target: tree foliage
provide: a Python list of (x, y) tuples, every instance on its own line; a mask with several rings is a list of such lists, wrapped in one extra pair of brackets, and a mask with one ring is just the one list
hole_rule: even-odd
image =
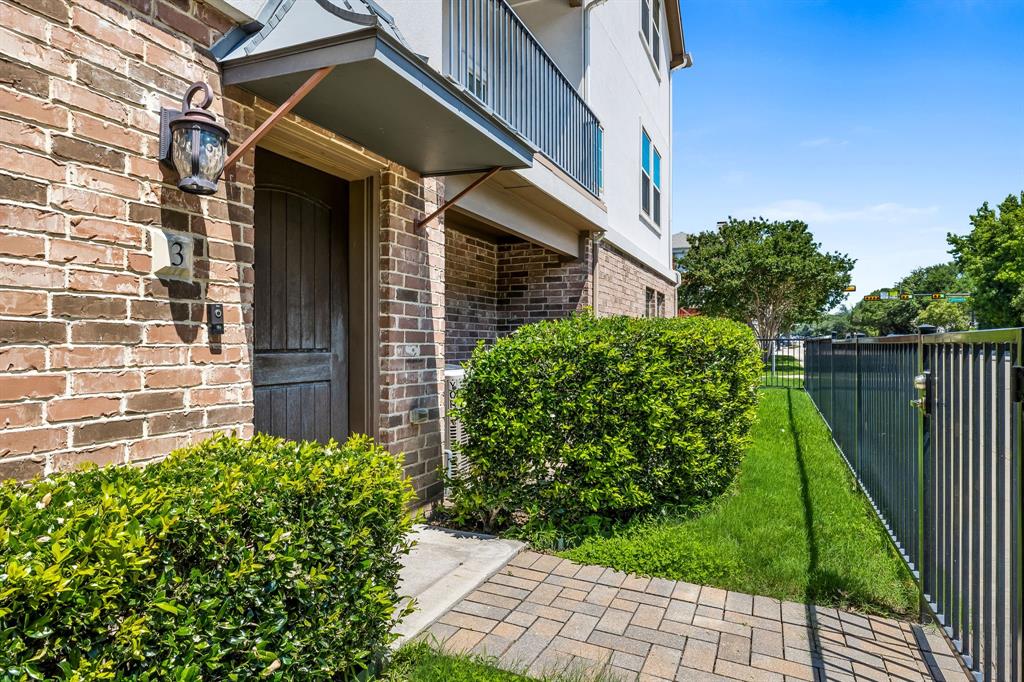
[(815, 320), (798, 324), (793, 330), (794, 334), (800, 336), (815, 337), (834, 335), (842, 337), (854, 330), (850, 319), (851, 311), (847, 306), (843, 305), (833, 312), (825, 313)]
[[(932, 301), (931, 297), (915, 297), (907, 300), (859, 301), (852, 310), (850, 320), (853, 330), (873, 335), (902, 334), (915, 333), (922, 314)], [(970, 284), (960, 272), (956, 264), (952, 262), (917, 268), (886, 290), (922, 294), (960, 292), (970, 290)], [(947, 303), (958, 308), (958, 315), (953, 315), (948, 308), (943, 319), (967, 319), (969, 324), (969, 304), (957, 303)], [(878, 295), (881, 290), (875, 290), (873, 294)]]
[(945, 300), (934, 300), (929, 302), (916, 319), (916, 325), (928, 324), (940, 328), (945, 331), (959, 331), (969, 329), (971, 322), (968, 312), (963, 304), (955, 303)]
[(684, 269), (681, 299), (686, 307), (697, 307), (705, 314), (725, 317), (752, 325), (761, 336), (774, 337), (799, 323), (814, 321), (824, 311), (839, 303), (843, 290), (851, 281), (850, 274), (855, 261), (844, 254), (823, 252), (804, 221), (735, 220), (731, 218), (716, 231), (703, 232), (692, 237), (690, 250), (682, 260)]
[(972, 302), (981, 327), (1006, 327), (1024, 324), (1024, 191), (1018, 196), (1010, 195), (994, 210), (985, 202), (971, 218), (972, 231), (964, 236), (951, 234), (947, 236), (955, 262), (971, 279), (974, 285)]

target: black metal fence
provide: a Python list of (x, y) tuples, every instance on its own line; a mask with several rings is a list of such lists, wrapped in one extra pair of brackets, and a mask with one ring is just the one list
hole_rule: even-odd
[(804, 346), (805, 340), (801, 338), (779, 337), (775, 338), (758, 338), (758, 342), (761, 348), (763, 365), (761, 385), (765, 387), (800, 388), (804, 387)]
[(833, 437), (920, 586), (924, 602), (979, 680), (1024, 680), (1022, 641), (1022, 547), (1021, 524), (1022, 402), (1024, 386), (1024, 329), (837, 340), (829, 338), (806, 341), (804, 386), (831, 429)]

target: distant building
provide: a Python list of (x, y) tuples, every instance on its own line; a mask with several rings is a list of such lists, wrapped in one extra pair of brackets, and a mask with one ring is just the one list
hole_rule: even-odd
[(671, 245), (672, 251), (672, 259), (675, 267), (680, 273), (683, 269), (679, 265), (679, 260), (686, 256), (690, 248), (687, 233), (680, 232), (672, 235)]

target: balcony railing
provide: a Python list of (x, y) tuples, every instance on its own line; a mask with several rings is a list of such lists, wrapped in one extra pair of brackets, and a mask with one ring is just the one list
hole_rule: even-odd
[(599, 195), (602, 182), (602, 131), (597, 118), (522, 21), (504, 0), (446, 0), (445, 25), (446, 37), (444, 70), (446, 75), (458, 83), (518, 133), (532, 142), (552, 161), (593, 195)]

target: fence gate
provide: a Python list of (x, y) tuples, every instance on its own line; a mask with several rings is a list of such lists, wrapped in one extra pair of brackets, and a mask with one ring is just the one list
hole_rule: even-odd
[(805, 351), (804, 386), (832, 431), (833, 438), (920, 586), (924, 605), (942, 627), (978, 680), (1024, 680), (1022, 641), (1022, 545), (1021, 524), (1022, 406), (1024, 391), (1024, 329), (837, 340), (829, 338), (808, 340)]

